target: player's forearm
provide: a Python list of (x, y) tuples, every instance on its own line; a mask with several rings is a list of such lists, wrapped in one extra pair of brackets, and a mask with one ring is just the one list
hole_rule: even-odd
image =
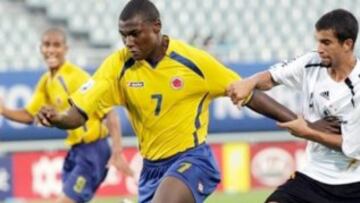
[(246, 105), (247, 106), (253, 110), (261, 114), (278, 121), (282, 122), (289, 121), (293, 120), (297, 118), (297, 115), (287, 108), (270, 97), (264, 93), (258, 90), (255, 90), (251, 99)]
[(262, 71), (250, 77), (249, 80), (251, 80), (253, 84), (254, 88), (261, 90), (269, 90), (277, 84), (273, 81), (273, 80), (269, 71)]
[(54, 119), (50, 121), (52, 125), (58, 128), (63, 129), (75, 129), (85, 124), (87, 118), (84, 117), (75, 107), (71, 107), (69, 110), (63, 113), (59, 114), (58, 118)]
[(113, 152), (117, 152), (122, 151), (122, 142), (121, 137), (122, 139), (121, 132), (121, 128), (120, 121), (118, 115), (115, 110), (111, 110), (107, 115), (106, 120), (106, 126), (108, 127), (112, 142), (112, 148)]
[(2, 110), (2, 115), (7, 119), (18, 122), (27, 124), (31, 124), (32, 123), (34, 119), (33, 116), (24, 109), (18, 110), (12, 110), (5, 107), (3, 107)]
[(328, 147), (336, 150), (341, 151), (342, 141), (342, 136), (337, 134), (326, 133), (324, 132), (312, 129), (311, 130), (309, 134), (306, 138), (310, 140), (324, 145)]

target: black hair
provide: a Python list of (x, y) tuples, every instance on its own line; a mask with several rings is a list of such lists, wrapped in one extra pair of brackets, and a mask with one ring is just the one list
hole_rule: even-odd
[(154, 4), (151, 1), (147, 0), (130, 0), (126, 5), (122, 11), (118, 19), (123, 21), (128, 20), (137, 15), (141, 15), (144, 21), (145, 20), (151, 22), (156, 20), (160, 20), (160, 14), (158, 10)]
[(358, 22), (355, 16), (350, 12), (346, 10), (342, 9), (335, 9), (325, 14), (316, 22), (315, 27), (317, 31), (326, 30), (330, 29), (334, 31), (336, 37), (342, 44), (345, 40), (349, 39), (353, 39), (353, 44), (354, 46), (357, 38), (358, 30)]

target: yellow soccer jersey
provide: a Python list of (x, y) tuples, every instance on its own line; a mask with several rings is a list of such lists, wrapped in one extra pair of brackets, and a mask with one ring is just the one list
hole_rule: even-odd
[(211, 100), (216, 97), (225, 95), (228, 84), (240, 79), (238, 75), (221, 64), (211, 56), (205, 52), (190, 46), (180, 41), (171, 39), (165, 56), (154, 68), (147, 61), (134, 61), (126, 48), (115, 52), (106, 59), (90, 81), (74, 94), (72, 98), (76, 106), (86, 114), (91, 114), (93, 110), (114, 105), (125, 105), (129, 113), (131, 123), (139, 141), (139, 147), (142, 155), (148, 160), (157, 160), (169, 157), (204, 142), (208, 131), (209, 115), (208, 107)]
[[(51, 77), (50, 72), (44, 73), (38, 83), (32, 98), (25, 108), (31, 115), (35, 116), (42, 106), (47, 105), (53, 106), (60, 112), (68, 109), (70, 105), (68, 104), (69, 95), (74, 92), (85, 82), (90, 78), (87, 72), (76, 66), (68, 62), (65, 62), (54, 76), (55, 77)], [(66, 140), (66, 144), (73, 145), (82, 142), (88, 143), (98, 139), (107, 135), (108, 131), (106, 127), (102, 123), (101, 118), (103, 114), (99, 114), (98, 112), (93, 112), (84, 126), (78, 128), (73, 130), (68, 130), (68, 136)]]

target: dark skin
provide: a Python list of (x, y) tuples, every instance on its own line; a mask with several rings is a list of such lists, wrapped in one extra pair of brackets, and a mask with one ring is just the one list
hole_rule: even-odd
[(169, 41), (167, 37), (163, 36), (160, 32), (161, 28), (161, 24), (160, 20), (156, 20), (152, 22), (144, 21), (140, 15), (137, 15), (132, 18), (125, 21), (119, 20), (119, 32), (122, 38), (124, 44), (129, 50), (132, 54), (132, 57), (136, 60), (146, 60), (151, 64), (155, 63), (159, 61), (164, 57)]
[[(151, 21), (147, 21), (139, 15), (137, 15), (126, 21), (119, 20), (119, 31), (126, 46), (132, 54), (135, 60), (145, 60), (151, 64), (155, 64), (164, 57), (168, 44), (168, 38), (160, 34), (161, 24), (160, 20)], [(177, 178), (168, 176), (163, 178), (154, 195), (152, 203), (190, 203), (195, 202), (191, 191), (184, 182)], [(279, 121), (289, 121), (294, 119), (298, 116), (263, 93), (259, 91), (254, 93), (253, 97), (247, 105), (254, 110)], [(43, 125), (50, 126), (54, 126), (66, 129), (81, 126), (86, 120), (74, 106), (64, 114), (59, 114), (51, 108), (46, 107), (41, 110), (38, 116), (39, 120)], [(321, 121), (323, 126), (331, 126), (326, 121)]]

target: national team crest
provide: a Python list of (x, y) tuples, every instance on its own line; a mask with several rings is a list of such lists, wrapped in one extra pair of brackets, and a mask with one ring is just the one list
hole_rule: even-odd
[(171, 87), (176, 90), (180, 89), (184, 86), (184, 82), (182, 78), (178, 77), (173, 77), (171, 81)]

